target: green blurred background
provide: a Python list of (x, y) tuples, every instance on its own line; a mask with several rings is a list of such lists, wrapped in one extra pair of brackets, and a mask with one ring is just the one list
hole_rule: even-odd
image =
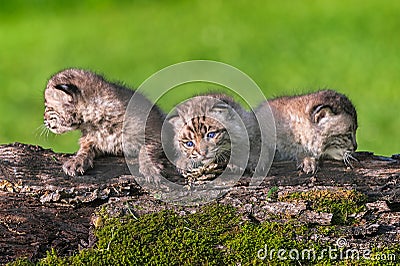
[(221, 1), (217, 0), (181, 1), (7, 1), (0, 0), (0, 143), (20, 142), (36, 144), (62, 152), (74, 152), (77, 148), (78, 132), (57, 136), (41, 136), (38, 127), (42, 124), (43, 102), (43, 92), (47, 79), (54, 73), (64, 68), (73, 66), (91, 69), (105, 74), (110, 80), (120, 80), (131, 86), (137, 87), (147, 78), (158, 70), (175, 63), (196, 59), (206, 59), (224, 62), (240, 69), (255, 80), (267, 97), (312, 91), (323, 88), (333, 88), (349, 96), (357, 107), (359, 119), (358, 141), (360, 150), (368, 150), (385, 155), (400, 153), (400, 141), (397, 135), (400, 129), (400, 1), (311, 1)]

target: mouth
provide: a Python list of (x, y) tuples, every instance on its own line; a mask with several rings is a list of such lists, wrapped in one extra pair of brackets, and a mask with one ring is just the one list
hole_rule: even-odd
[(193, 168), (202, 167), (206, 166), (214, 162), (217, 159), (214, 157), (207, 157), (205, 158), (197, 158), (196, 160), (192, 160), (192, 166)]
[(70, 130), (61, 127), (61, 128), (55, 125), (52, 125), (50, 122), (46, 121), (44, 123), (45, 127), (51, 131), (52, 133), (57, 134), (62, 134), (68, 131)]
[(340, 148), (334, 147), (329, 147), (329, 148), (325, 150), (324, 155), (325, 153), (325, 157), (327, 157), (331, 158), (335, 160), (342, 160), (344, 158), (346, 151), (346, 150)]
[(56, 134), (60, 134), (63, 132), (60, 132), (56, 129), (58, 128), (50, 128), (52, 127), (48, 128), (52, 133)]
[(47, 128), (54, 133), (57, 133), (54, 131), (57, 131), (57, 127), (53, 125), (52, 126), (50, 122), (45, 120), (44, 123), (45, 127)]
[(204, 165), (207, 165), (212, 163), (217, 160), (216, 159), (215, 157), (207, 157), (203, 159), (202, 162)]

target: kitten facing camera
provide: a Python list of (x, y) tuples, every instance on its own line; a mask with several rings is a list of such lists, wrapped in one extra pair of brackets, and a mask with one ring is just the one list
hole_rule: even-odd
[(230, 170), (238, 170), (246, 168), (249, 151), (250, 150), (246, 127), (244, 122), (249, 114), (237, 103), (229, 96), (221, 94), (206, 94), (199, 96), (193, 97), (182, 103), (176, 106), (174, 114), (166, 119), (172, 124), (174, 131), (174, 146), (177, 154), (175, 164), (179, 172), (186, 178), (190, 180), (206, 180), (215, 178), (223, 172), (228, 166)]

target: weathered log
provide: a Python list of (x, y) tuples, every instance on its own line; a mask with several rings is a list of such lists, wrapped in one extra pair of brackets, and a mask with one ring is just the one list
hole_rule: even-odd
[[(167, 209), (174, 209), (180, 212), (189, 212), (196, 211), (196, 206), (173, 206), (157, 199), (140, 187), (135, 180), (138, 174), (131, 175), (123, 157), (106, 157), (96, 159), (94, 169), (89, 170), (85, 175), (76, 177), (67, 177), (61, 170), (62, 163), (71, 155), (55, 153), (40, 147), (16, 143), (0, 147), (0, 264), (6, 263), (20, 257), (36, 259), (44, 256), (46, 251), (54, 247), (61, 254), (67, 255), (78, 250), (80, 246), (93, 246), (91, 233), (93, 214), (97, 207), (106, 206), (110, 212), (122, 214), (128, 210), (136, 215)], [(294, 162), (274, 163), (268, 175), (260, 187), (249, 187), (246, 177), (215, 201), (222, 204), (229, 204), (239, 209), (245, 219), (250, 217), (258, 222), (269, 220), (277, 215), (281, 217), (293, 217), (302, 221), (324, 225), (331, 223), (332, 214), (312, 211), (305, 200), (293, 201), (277, 201), (274, 197), (283, 197), (294, 192), (349, 190), (357, 190), (367, 196), (366, 212), (358, 214), (363, 220), (363, 224), (357, 227), (351, 226), (343, 226), (350, 236), (364, 235), (363, 239), (357, 238), (361, 244), (372, 240), (383, 245), (400, 240), (400, 188), (398, 181), (400, 174), (400, 157), (395, 155), (390, 158), (377, 156), (366, 152), (355, 154), (359, 161), (355, 162), (352, 169), (347, 168), (340, 162), (326, 161), (315, 176), (299, 174)], [(275, 196), (271, 189), (276, 189)]]

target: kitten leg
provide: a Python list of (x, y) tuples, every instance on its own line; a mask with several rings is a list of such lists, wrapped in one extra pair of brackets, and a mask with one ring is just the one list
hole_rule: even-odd
[(307, 174), (314, 174), (317, 172), (318, 168), (318, 161), (315, 157), (307, 156), (302, 159), (300, 164), (298, 165), (298, 169), (302, 171)]
[(63, 170), (67, 175), (71, 176), (75, 176), (78, 174), (82, 175), (86, 170), (93, 167), (93, 163), (95, 156), (95, 152), (93, 148), (93, 144), (91, 141), (87, 141), (85, 138), (81, 138), (80, 141), (80, 148), (75, 156), (74, 156), (63, 164)]
[(139, 155), (139, 172), (145, 177), (146, 181), (153, 187), (159, 188), (162, 177), (161, 174), (164, 168), (163, 161), (160, 149), (156, 147), (156, 145), (149, 144), (145, 144), (140, 148)]
[(187, 159), (183, 157), (180, 157), (176, 160), (175, 165), (176, 169), (178, 173), (182, 175), (183, 177), (187, 177), (188, 175), (188, 170), (191, 171), (191, 165)]

